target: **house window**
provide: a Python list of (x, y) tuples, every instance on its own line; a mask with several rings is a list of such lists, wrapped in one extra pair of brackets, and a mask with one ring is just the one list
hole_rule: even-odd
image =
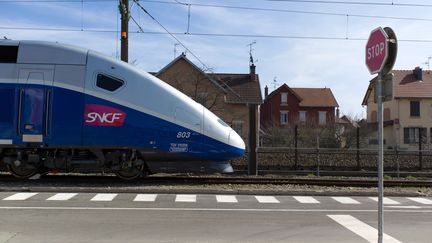
[(413, 128), (404, 128), (404, 143), (407, 144), (415, 144), (419, 143), (419, 132), (420, 130), (422, 141), (422, 143), (426, 143), (427, 141), (427, 133), (426, 128), (417, 128), (411, 127)]
[[(369, 145), (378, 145), (378, 140), (376, 139), (369, 139)], [(386, 139), (383, 139), (383, 143), (385, 146), (386, 142)]]
[(326, 123), (326, 113), (328, 112), (324, 111), (319, 111), (319, 125), (325, 125)]
[(284, 125), (288, 123), (288, 112), (286, 111), (281, 111), (280, 114), (280, 124), (283, 125)]
[(413, 117), (420, 117), (420, 101), (410, 101), (410, 116)]
[(389, 108), (385, 108), (383, 114), (384, 121), (390, 121), (391, 119), (391, 112)]
[(288, 93), (281, 93), (281, 104), (283, 105), (287, 105), (288, 95)]
[(232, 127), (234, 131), (241, 136), (242, 136), (243, 126), (244, 121), (240, 120), (234, 120), (232, 123)]
[(373, 122), (371, 123), (377, 122), (377, 111), (372, 111), (370, 117), (370, 122)]
[(299, 121), (302, 122), (306, 122), (306, 111), (299, 111)]

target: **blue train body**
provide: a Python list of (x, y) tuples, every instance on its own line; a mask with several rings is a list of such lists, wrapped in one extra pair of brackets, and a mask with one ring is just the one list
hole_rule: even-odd
[(27, 178), (38, 172), (54, 169), (65, 171), (81, 171), (108, 170), (125, 179), (132, 179), (141, 175), (143, 171), (156, 171), (161, 168), (169, 169), (206, 170), (210, 168), (227, 172), (233, 169), (226, 161), (244, 154), (245, 146), (240, 136), (216, 116), (201, 105), (155, 77), (128, 64), (111, 58), (90, 50), (54, 43), (25, 41), (1, 41), (0, 49), (0, 157), (12, 173), (18, 177)]

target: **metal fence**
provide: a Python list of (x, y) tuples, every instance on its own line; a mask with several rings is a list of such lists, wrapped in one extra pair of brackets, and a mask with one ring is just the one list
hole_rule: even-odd
[[(276, 147), (257, 147), (258, 161), (258, 170), (276, 170), (283, 171), (294, 170), (299, 171), (304, 170), (321, 171), (319, 170), (336, 171), (377, 171), (377, 149), (351, 149), (329, 148), (310, 148)], [(432, 150), (418, 150), (412, 151), (393, 149), (384, 151), (384, 166), (385, 170), (398, 171), (432, 171)], [(235, 169), (240, 170), (247, 170), (248, 160), (247, 156), (232, 162)]]

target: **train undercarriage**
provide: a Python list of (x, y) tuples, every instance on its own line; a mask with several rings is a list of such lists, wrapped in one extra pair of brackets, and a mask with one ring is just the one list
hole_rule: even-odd
[(25, 179), (29, 178), (37, 174), (44, 174), (55, 171), (68, 173), (73, 172), (81, 173), (104, 172), (112, 172), (122, 179), (127, 180), (131, 180), (146, 175), (150, 172), (143, 159), (136, 150), (123, 150), (83, 149), (42, 149), (38, 148), (18, 149), (4, 149), (0, 152), (2, 161), (6, 166), (9, 172), (18, 178)]

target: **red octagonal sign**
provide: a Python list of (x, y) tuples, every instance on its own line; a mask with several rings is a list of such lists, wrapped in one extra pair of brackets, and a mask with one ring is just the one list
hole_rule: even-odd
[(372, 31), (367, 42), (366, 47), (366, 54), (365, 59), (367, 68), (371, 74), (376, 74), (382, 70), (386, 62), (388, 55), (388, 45), (387, 41), (388, 37), (384, 30), (380, 26)]

